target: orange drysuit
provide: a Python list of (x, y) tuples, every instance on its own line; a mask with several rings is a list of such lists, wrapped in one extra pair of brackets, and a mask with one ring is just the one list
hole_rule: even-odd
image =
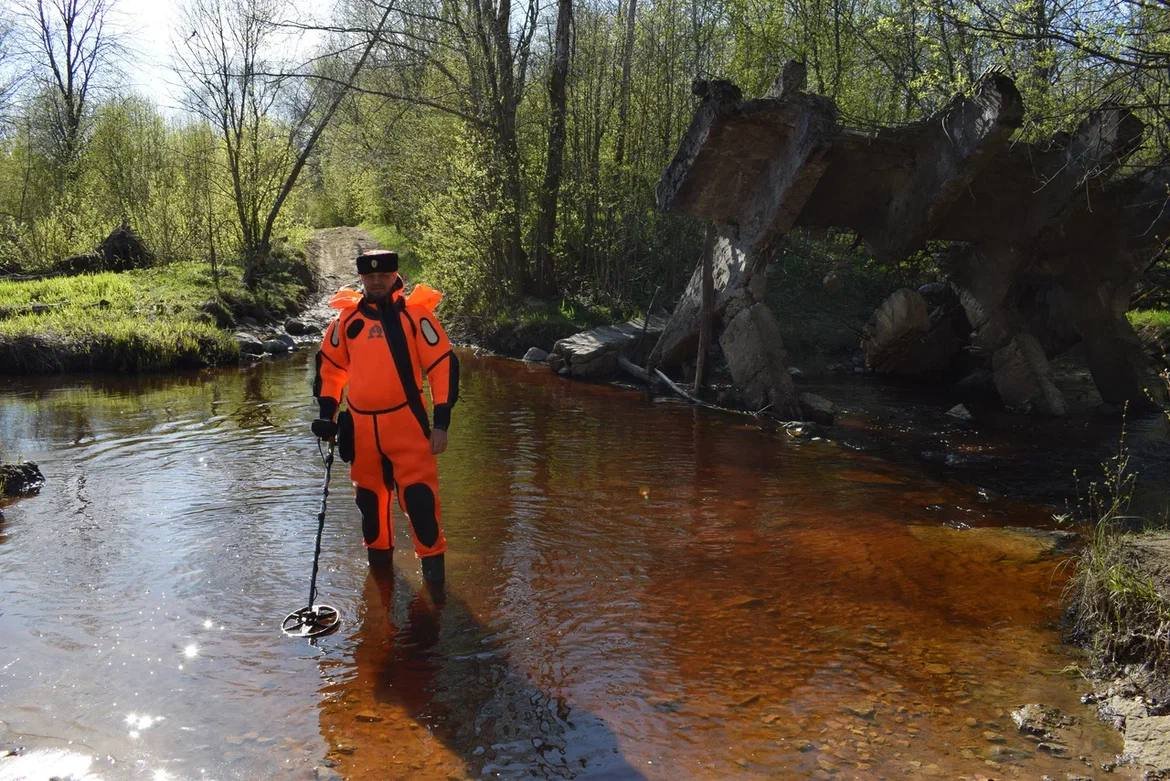
[(321, 418), (333, 419), (345, 389), (353, 430), (343, 415), (337, 440), (343, 460), (351, 461), (351, 475), (361, 516), (366, 547), (382, 551), (393, 548), (391, 497), (396, 492), (400, 508), (410, 520), (413, 542), (420, 558), (442, 554), (447, 547), (442, 528), (436, 462), (430, 446), (431, 428), (421, 390), (425, 373), (433, 401), (433, 428), (447, 430), (457, 397), (459, 365), (447, 336), (431, 310), (441, 295), (421, 284), (406, 298), (399, 279), (391, 293), (389, 306), (381, 307), (351, 290), (341, 290), (330, 303), (341, 311), (326, 329), (318, 355), (313, 392), (321, 407)]

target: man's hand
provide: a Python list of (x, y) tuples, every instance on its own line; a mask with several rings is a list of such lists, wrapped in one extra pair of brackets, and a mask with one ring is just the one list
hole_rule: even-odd
[(326, 419), (320, 418), (313, 421), (311, 427), (312, 433), (320, 439), (328, 441), (332, 441), (336, 436), (338, 428), (337, 424), (331, 419)]
[(446, 430), (438, 429), (432, 429), (430, 438), (431, 452), (436, 455), (443, 453), (447, 449), (448, 439), (448, 434)]

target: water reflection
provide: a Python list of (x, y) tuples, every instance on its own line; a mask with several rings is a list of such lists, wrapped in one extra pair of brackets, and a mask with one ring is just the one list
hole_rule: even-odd
[(618, 739), (603, 720), (573, 704), (568, 695), (543, 689), (512, 665), (507, 648), (499, 641), (499, 629), (484, 626), (463, 598), (414, 587), (409, 580), (386, 569), (374, 569), (366, 578), (363, 595), (365, 613), (353, 650), (353, 674), (326, 688), (321, 713), (322, 732), (331, 743), (330, 756), (346, 778), (485, 776), (509, 778), (644, 778), (624, 758)]

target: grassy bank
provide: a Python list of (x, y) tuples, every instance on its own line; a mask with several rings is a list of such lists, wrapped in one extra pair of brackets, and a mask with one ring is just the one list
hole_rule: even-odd
[(218, 287), (206, 262), (182, 262), (136, 270), (22, 281), (0, 281), (0, 373), (19, 374), (71, 371), (152, 371), (223, 364), (238, 360), (239, 348), (225, 328), (231, 328), (237, 317), (250, 316), (258, 320), (279, 317), (296, 311), (311, 288), (312, 276), (305, 273), (303, 258), (279, 258), (261, 290), (248, 292), (242, 285), (240, 269), (231, 265), (221, 270)]
[(1127, 313), (1127, 317), (1137, 333), (1149, 355), (1166, 367), (1170, 369), (1170, 310), (1137, 310)]
[(1114, 675), (1127, 665), (1137, 664), (1163, 680), (1170, 671), (1170, 568), (1163, 557), (1170, 546), (1166, 513), (1157, 518), (1142, 518), (1129, 513), (1137, 477), (1130, 469), (1127, 453), (1123, 443), (1115, 456), (1104, 464), (1102, 480), (1090, 485), (1079, 509), (1086, 544), (1075, 562), (1076, 570), (1069, 584), (1068, 594), (1075, 638), (1089, 650), (1097, 673), (1106, 676)]

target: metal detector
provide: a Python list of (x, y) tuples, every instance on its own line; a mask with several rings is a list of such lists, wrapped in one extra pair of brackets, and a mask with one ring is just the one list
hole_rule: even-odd
[[(281, 625), (282, 633), (292, 637), (316, 637), (335, 631), (340, 625), (339, 611), (334, 607), (323, 604), (314, 604), (322, 535), (324, 525), (331, 470), (334, 459), (335, 443), (331, 442), (327, 454), (323, 456), (325, 474), (320, 511), (318, 515), (318, 524), (313, 562), (308, 605), (287, 615)], [(318, 442), (319, 451), (322, 445)]]

